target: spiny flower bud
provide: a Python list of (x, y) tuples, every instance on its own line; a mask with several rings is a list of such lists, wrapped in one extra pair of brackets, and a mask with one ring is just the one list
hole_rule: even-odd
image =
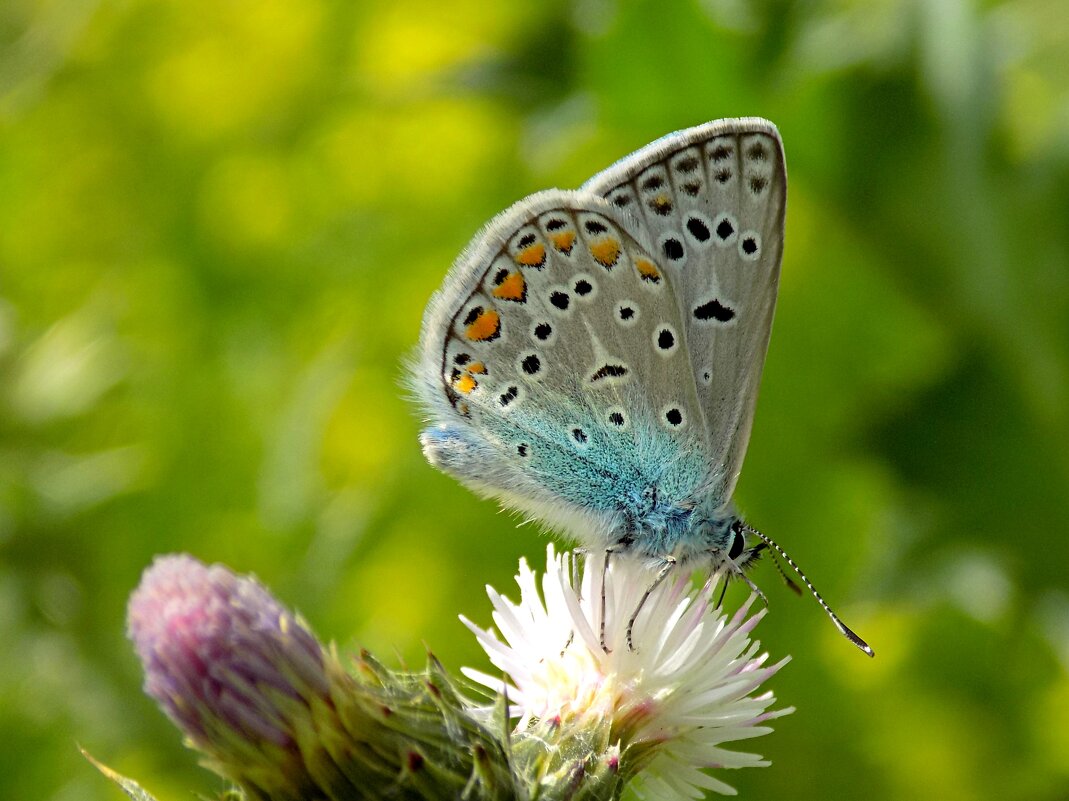
[(332, 696), (347, 680), (305, 625), (255, 580), (236, 576), (222, 566), (207, 566), (186, 555), (159, 558), (144, 575), (128, 606), (128, 632), (145, 669), (144, 688), (186, 736), (190, 744), (208, 756), (210, 766), (244, 786), (253, 796), (299, 801), (323, 796), (317, 785), (346, 783), (336, 768), (327, 776), (316, 775), (331, 761), (311, 735), (320, 730), (344, 734)]
[[(145, 671), (144, 688), (186, 736), (188, 744), (205, 754), (207, 767), (240, 785), (246, 798), (267, 801), (346, 801), (371, 797), (454, 798), (469, 787), (471, 798), (509, 798), (514, 788), (506, 757), (496, 737), (468, 713), (468, 706), (433, 660), (426, 674), (393, 673), (362, 653), (353, 676), (345, 672), (334, 651), (323, 647), (305, 624), (252, 578), (238, 576), (221, 566), (209, 567), (186, 555), (159, 558), (146, 572), (128, 604), (128, 631)], [(486, 764), (475, 764), (478, 753)]]

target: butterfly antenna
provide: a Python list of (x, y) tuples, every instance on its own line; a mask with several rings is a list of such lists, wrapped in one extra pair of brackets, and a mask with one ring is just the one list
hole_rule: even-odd
[(873, 649), (860, 637), (842, 622), (825, 601), (801, 569), (794, 561), (775, 541), (748, 525), (744, 525), (744, 530), (755, 535), (778, 553), (798, 575), (839, 631), (844, 636), (858, 648), (871, 657), (875, 655)]

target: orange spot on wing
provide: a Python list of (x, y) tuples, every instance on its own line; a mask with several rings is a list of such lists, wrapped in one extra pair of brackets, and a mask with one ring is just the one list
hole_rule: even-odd
[(597, 262), (606, 267), (611, 267), (615, 265), (618, 259), (620, 252), (620, 242), (614, 238), (610, 237), (594, 243), (590, 247), (591, 254)]
[(481, 312), (475, 320), (468, 325), (465, 332), (468, 339), (475, 341), (488, 341), (497, 337), (500, 330), (500, 316), (495, 310), (486, 310)]
[(472, 374), (487, 374), (487, 368), (483, 362), (473, 362), (467, 367), (467, 371)]
[(519, 271), (515, 271), (507, 276), (492, 292), (493, 296), (505, 300), (523, 302), (526, 298), (526, 283), (524, 277)]
[(474, 390), (478, 385), (474, 378), (469, 374), (465, 373), (455, 380), (453, 383), (454, 388), (460, 392), (466, 394), (468, 394)]
[(666, 194), (661, 194), (654, 198), (651, 203), (655, 210), (662, 212), (671, 210), (672, 206), (670, 198)]
[(529, 246), (520, 251), (515, 257), (515, 261), (522, 265), (529, 266), (540, 266), (544, 263), (545, 257), (545, 247), (540, 242)]
[(655, 265), (651, 262), (645, 259), (640, 259), (635, 260), (635, 265), (640, 277), (644, 280), (654, 283), (659, 283), (661, 279), (661, 274)]
[(566, 253), (570, 253), (576, 237), (575, 233), (571, 231), (564, 231), (550, 236), (557, 250)]

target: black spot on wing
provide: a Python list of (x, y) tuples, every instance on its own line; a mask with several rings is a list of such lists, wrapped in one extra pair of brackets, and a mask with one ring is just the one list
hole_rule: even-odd
[(703, 221), (695, 217), (691, 217), (687, 221), (686, 225), (688, 230), (694, 238), (700, 242), (706, 242), (711, 236), (709, 229)]
[(541, 369), (541, 362), (539, 358), (536, 354), (529, 354), (522, 359), (521, 365), (522, 371), (528, 375), (536, 375)]
[(708, 321), (727, 322), (733, 319), (736, 315), (735, 311), (729, 307), (724, 305), (717, 299), (713, 299), (696, 307), (693, 311), (694, 317), (700, 321)]
[(606, 379), (623, 377), (628, 373), (628, 369), (624, 365), (614, 364), (605, 364), (596, 370), (591, 377), (591, 382), (597, 382)]
[(666, 257), (673, 261), (678, 261), (684, 257), (685, 251), (682, 244), (678, 239), (672, 238), (667, 238), (663, 244), (663, 251)]

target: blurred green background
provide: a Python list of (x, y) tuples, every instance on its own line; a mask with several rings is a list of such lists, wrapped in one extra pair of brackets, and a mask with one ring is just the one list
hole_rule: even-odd
[(220, 789), (140, 690), (139, 668), (124, 637), (124, 600), (155, 553), (181, 551), (257, 574), (328, 639), (369, 648), (389, 664), (422, 665), (425, 643), (450, 667), (487, 664), (456, 614), (489, 623), (485, 582), (509, 592), (519, 555), (542, 561), (546, 540), (424, 464), (417, 443), (418, 419), (399, 387), (402, 358), (415, 344), (424, 303), (476, 228), (514, 200), (546, 186), (573, 187), (620, 156), (669, 131), (722, 116), (767, 115), (783, 132), (791, 178), (781, 298), (739, 502), (750, 520), (788, 547), (835, 607), (879, 652), (869, 661), (838, 636), (812, 600), (795, 601), (766, 563), (754, 572), (773, 605), (758, 634), (774, 656), (795, 656), (771, 686), (799, 711), (754, 745), (774, 766), (724, 777), (749, 798), (1062, 799), (1069, 797), (1069, 23), (1063, 0), (969, 3), (964, 0), (617, 2), (345, 2), (326, 0), (8, 0), (0, 9), (0, 679), (0, 798), (42, 801), (103, 801), (120, 796), (78, 756), (78, 743), (169, 800)]

